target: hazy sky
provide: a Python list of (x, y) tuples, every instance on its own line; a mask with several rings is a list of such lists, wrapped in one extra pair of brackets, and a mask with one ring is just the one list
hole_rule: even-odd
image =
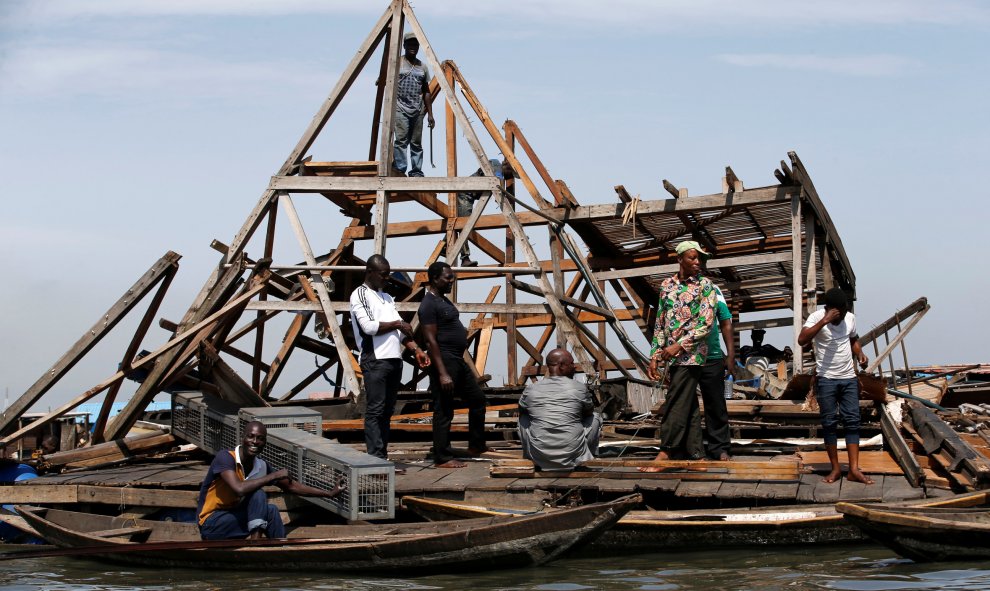
[[(582, 204), (615, 202), (613, 186), (620, 183), (645, 199), (666, 198), (659, 179), (665, 178), (697, 195), (717, 192), (727, 164), (751, 187), (775, 184), (772, 171), (791, 149), (801, 156), (838, 228), (858, 279), (858, 319), (863, 331), (923, 295), (933, 308), (907, 342), (911, 364), (990, 361), (982, 335), (987, 323), (969, 297), (989, 291), (987, 189), (981, 184), (990, 148), (988, 36), (990, 9), (985, 2), (908, 0), (806, 2), (705, 0), (507, 0), (500, 3), (422, 0), (413, 5), (440, 59), (455, 59), (495, 120), (515, 119), (555, 177), (565, 179)], [(159, 256), (172, 249), (183, 255), (180, 271), (160, 315), (178, 321), (218, 258), (209, 241), (229, 242), (387, 4), (383, 1), (117, 0), (0, 1), (0, 167), (4, 208), (0, 223), (0, 386), (19, 397)], [(361, 77), (313, 153), (315, 160), (366, 160), (374, 76)], [(122, 326), (43, 401), (44, 407), (68, 399), (113, 373), (137, 318)], [(317, 250), (335, 245), (344, 222), (298, 197), (297, 204)], [(144, 347), (152, 349), (164, 342), (165, 332), (154, 328)], [(443, 170), (441, 128), (437, 128), (437, 171)], [(295, 371), (309, 371), (313, 356), (300, 356)], [(427, 254), (418, 252), (404, 264), (420, 264)]]

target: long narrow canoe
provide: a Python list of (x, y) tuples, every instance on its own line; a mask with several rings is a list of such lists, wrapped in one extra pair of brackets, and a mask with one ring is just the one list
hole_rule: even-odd
[[(774, 506), (753, 508), (673, 511), (639, 510), (630, 511), (614, 526), (587, 546), (588, 552), (605, 553), (654, 552), (719, 547), (732, 547), (835, 543), (867, 540), (866, 536), (849, 522), (830, 504), (798, 506)], [(536, 511), (510, 507), (485, 506), (463, 502), (405, 496), (402, 500), (403, 506), (425, 518), (437, 521), (500, 515), (528, 516), (556, 511), (560, 509), (543, 509)], [(923, 501), (912, 501), (914, 507), (970, 507), (984, 504), (988, 500), (985, 491)]]
[(838, 503), (836, 507), (850, 523), (855, 525), (871, 538), (887, 546), (902, 556), (921, 562), (960, 560), (984, 560), (990, 557), (990, 507), (964, 509), (954, 508), (899, 508), (864, 504)]
[(119, 563), (178, 568), (285, 571), (290, 570), (325, 571), (456, 571), (541, 565), (600, 535), (642, 501), (640, 495), (631, 495), (609, 503), (600, 503), (554, 513), (521, 518), (509, 517), (484, 518), (452, 523), (330, 526), (298, 529), (286, 540), (201, 541), (196, 524), (145, 521), (42, 508), (19, 507), (20, 514), (49, 542), (63, 549), (63, 554)]

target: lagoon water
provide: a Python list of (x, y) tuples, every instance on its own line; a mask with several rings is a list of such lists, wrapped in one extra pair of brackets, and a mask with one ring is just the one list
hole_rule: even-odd
[(535, 591), (633, 590), (652, 591), (699, 590), (729, 590), (790, 591), (832, 589), (853, 591), (922, 590), (990, 590), (990, 564), (968, 562), (931, 564), (919, 564), (899, 558), (883, 547), (866, 545), (816, 547), (770, 551), (765, 549), (636, 555), (614, 558), (576, 559), (561, 560), (541, 568), (412, 577), (390, 577), (292, 572), (276, 573), (234, 573), (121, 567), (68, 558), (32, 559), (0, 563), (0, 588), (4, 591), (104, 591), (241, 590), (318, 591), (464, 590)]

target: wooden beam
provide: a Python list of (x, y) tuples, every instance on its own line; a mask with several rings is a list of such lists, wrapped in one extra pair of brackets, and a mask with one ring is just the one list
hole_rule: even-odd
[(500, 186), (496, 177), (492, 176), (444, 177), (339, 177), (317, 176), (283, 176), (275, 175), (270, 181), (269, 190), (277, 192), (298, 193), (349, 192), (374, 192), (382, 191), (391, 192), (481, 192), (498, 190)]
[[(270, 395), (278, 378), (284, 368), (285, 364), (295, 348), (295, 344), (305, 329), (311, 316), (310, 314), (297, 314), (293, 319), (283, 339), (280, 349), (271, 363), (270, 368), (264, 381), (257, 392), (264, 398)], [(301, 280), (306, 281), (305, 277)]]
[[(706, 268), (712, 269), (736, 266), (774, 263), (792, 260), (792, 252), (781, 252), (720, 258), (707, 261)], [(653, 275), (664, 275), (674, 273), (679, 268), (676, 263), (631, 269), (625, 269), (610, 271), (597, 271), (593, 273), (597, 280), (605, 280), (635, 277), (643, 277)]]
[(12, 425), (53, 386), (93, 347), (102, 340), (137, 303), (161, 281), (176, 270), (181, 255), (169, 251), (153, 264), (100, 318), (95, 324), (78, 339), (68, 351), (13, 403), (0, 416), (0, 432), (4, 432)]
[[(171, 283), (175, 276), (177, 269), (177, 265), (170, 268), (145, 312), (121, 360), (120, 366), (123, 370), (129, 368), (157, 313)], [(92, 431), (93, 435), (92, 444), (101, 443), (103, 439), (103, 433), (110, 415), (111, 409), (123, 381), (118, 381), (110, 387), (105, 396)]]
[[(135, 361), (128, 371), (120, 370), (112, 376), (64, 405), (0, 440), (0, 445), (6, 445), (32, 430), (43, 426), (73, 409), (80, 404), (90, 399), (111, 386), (114, 382), (124, 379), (126, 374), (158, 360), (162, 356), (180, 345), (197, 336), (206, 328), (227, 315), (240, 312), (247, 301), (261, 291), (264, 287), (263, 281), (231, 302), (220, 310), (212, 314), (181, 334), (174, 337), (164, 345), (155, 351)], [(107, 439), (116, 439), (116, 437), (107, 437)]]
[(803, 368), (803, 355), (799, 354), (802, 349), (798, 342), (798, 338), (802, 328), (804, 319), (803, 300), (803, 274), (801, 269), (802, 255), (801, 206), (800, 196), (793, 196), (791, 202), (791, 234), (792, 238), (791, 253), (792, 270), (791, 275), (792, 284), (793, 336), (793, 351), (798, 352), (794, 355), (793, 362), (794, 373), (800, 373)]
[[(355, 372), (344, 360), (350, 359), (350, 352), (346, 345), (327, 290), (320, 273), (313, 271), (312, 275), (314, 280), (312, 286), (315, 290), (322, 308), (325, 326), (333, 338), (340, 359), (344, 368), (345, 386), (349, 392), (357, 395), (360, 391), (360, 385)], [(282, 194), (280, 200), (287, 214), (307, 264), (315, 265), (316, 261), (312, 249), (290, 197), (286, 194)]]

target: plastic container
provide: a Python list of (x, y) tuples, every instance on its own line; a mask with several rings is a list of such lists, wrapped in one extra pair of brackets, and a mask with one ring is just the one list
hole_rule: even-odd
[(733, 385), (734, 383), (733, 376), (729, 375), (725, 380), (724, 385), (724, 397), (727, 401), (733, 399)]

